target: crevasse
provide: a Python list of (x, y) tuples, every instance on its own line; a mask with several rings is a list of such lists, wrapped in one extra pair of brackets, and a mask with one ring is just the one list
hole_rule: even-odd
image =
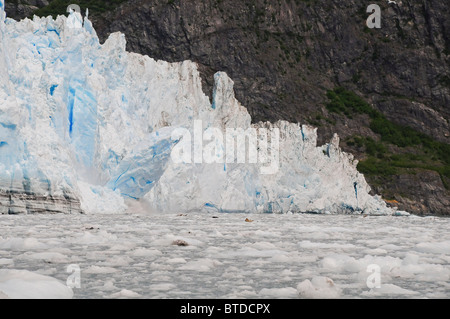
[[(369, 195), (370, 188), (356, 168), (357, 160), (339, 149), (339, 139), (336, 134), (327, 145), (317, 146), (317, 130), (311, 126), (285, 122), (252, 124), (249, 113), (234, 97), (233, 82), (224, 72), (218, 72), (214, 77), (213, 102), (203, 93), (197, 65), (190, 61), (170, 63), (126, 51), (124, 34), (113, 34), (101, 45), (91, 23), (86, 17), (81, 25), (81, 15), (73, 12), (66, 16), (27, 19), (17, 22), (5, 17), (2, 0), (0, 16), (0, 213), (62, 212), (111, 213), (125, 212), (131, 200), (145, 201), (147, 210), (174, 212), (196, 210), (222, 212), (264, 212), (275, 213), (298, 212), (387, 214), (400, 213), (388, 208), (380, 197)], [(279, 159), (274, 174), (261, 174), (261, 163), (218, 163), (178, 162), (173, 160), (174, 149), (185, 140), (174, 133), (180, 130), (205, 134), (212, 127), (224, 132), (230, 128), (269, 132), (279, 130)], [(261, 145), (271, 144), (263, 139)]]

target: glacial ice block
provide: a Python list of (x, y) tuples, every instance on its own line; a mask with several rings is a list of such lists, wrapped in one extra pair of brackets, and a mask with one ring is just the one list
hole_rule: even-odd
[(107, 186), (114, 191), (119, 190), (122, 195), (135, 199), (139, 199), (149, 192), (163, 174), (167, 166), (173, 146), (179, 141), (171, 137), (173, 128), (164, 128), (152, 134), (147, 139), (136, 146), (127, 157), (122, 160), (114, 172)]

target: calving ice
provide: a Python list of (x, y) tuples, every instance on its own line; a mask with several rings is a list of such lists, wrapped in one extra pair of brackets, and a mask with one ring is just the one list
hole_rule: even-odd
[(125, 212), (136, 201), (145, 201), (147, 210), (167, 212), (193, 211), (286, 213), (291, 212), (393, 214), (380, 197), (369, 195), (370, 188), (356, 168), (357, 162), (352, 155), (341, 151), (337, 134), (325, 145), (317, 146), (317, 128), (284, 121), (252, 123), (250, 115), (235, 97), (232, 80), (223, 72), (215, 73), (212, 100), (203, 92), (197, 64), (191, 61), (169, 63), (127, 51), (125, 36), (119, 32), (112, 35), (101, 45), (90, 20), (73, 11), (66, 16), (25, 19), (18, 22), (6, 17), (2, 0), (0, 14), (0, 213), (66, 212), (113, 213)]

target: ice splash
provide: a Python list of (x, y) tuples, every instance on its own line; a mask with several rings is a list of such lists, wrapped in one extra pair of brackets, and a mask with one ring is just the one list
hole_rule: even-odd
[[(146, 200), (151, 209), (162, 211), (268, 212), (273, 213), (298, 212), (392, 214), (380, 197), (369, 196), (369, 186), (356, 168), (357, 162), (352, 155), (340, 151), (337, 134), (326, 146), (316, 146), (317, 130), (311, 126), (285, 122), (251, 124), (250, 113), (235, 99), (232, 80), (223, 72), (216, 73), (212, 103), (203, 92), (197, 65), (190, 61), (169, 63), (126, 51), (124, 34), (112, 33), (104, 44), (100, 44), (91, 22), (85, 17), (82, 24), (78, 13), (72, 12), (68, 18), (64, 16), (26, 19), (19, 22), (9, 19), (0, 19), (0, 50), (0, 213), (12, 213), (50, 211), (75, 212), (120, 212), (126, 210), (125, 197)], [(279, 167), (275, 174), (260, 174), (261, 163), (222, 163), (202, 164), (173, 162), (170, 155), (178, 141), (170, 133), (177, 129), (192, 130), (199, 119), (206, 130), (210, 127), (218, 128), (225, 132), (227, 128), (265, 130), (280, 130)]]

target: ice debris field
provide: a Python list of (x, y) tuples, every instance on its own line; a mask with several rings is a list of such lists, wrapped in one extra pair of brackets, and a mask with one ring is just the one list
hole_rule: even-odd
[[(448, 298), (450, 294), (450, 239), (448, 218), (376, 216), (289, 214), (222, 214), (216, 215), (200, 213), (178, 214), (150, 214), (134, 213), (113, 216), (103, 215), (73, 215), (70, 219), (63, 215), (33, 215), (3, 216), (0, 220), (0, 296), (18, 297), (101, 298), (326, 298)], [(74, 275), (69, 265), (78, 265), (80, 288), (67, 289), (66, 282)], [(370, 285), (373, 271), (370, 265), (379, 267), (379, 289)]]

